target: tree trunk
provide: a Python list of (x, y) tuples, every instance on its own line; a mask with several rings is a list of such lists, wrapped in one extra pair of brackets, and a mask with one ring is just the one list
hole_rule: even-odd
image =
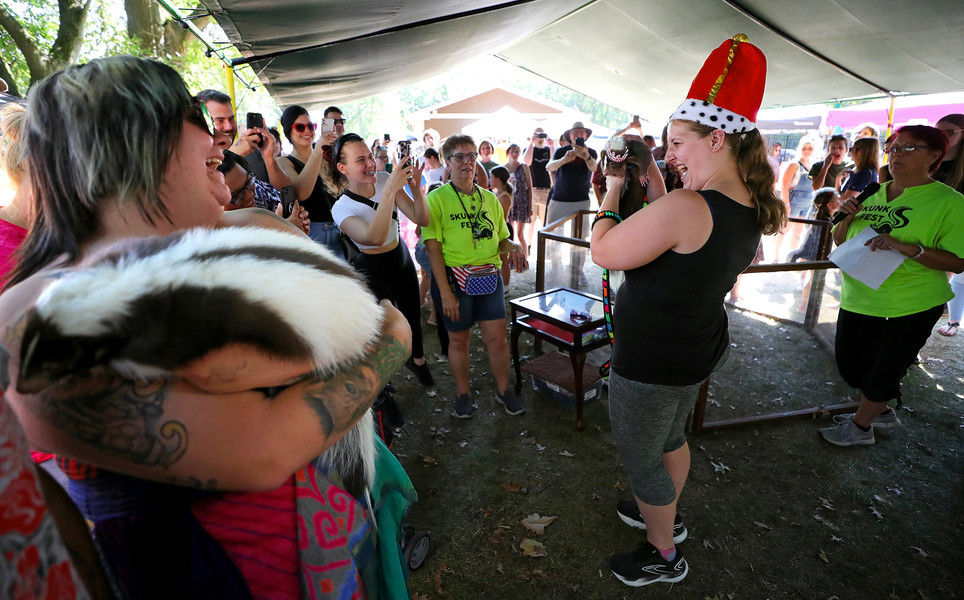
[[(193, 34), (187, 29), (180, 26), (180, 24), (172, 19), (167, 19), (163, 25), (164, 31), (163, 45), (165, 54), (170, 58), (181, 56), (187, 43), (194, 39)], [(209, 14), (205, 16), (190, 20), (199, 30), (203, 30), (214, 19)], [(199, 3), (198, 3), (194, 10), (185, 14), (197, 14), (206, 9)]]
[(163, 29), (157, 4), (152, 0), (125, 0), (124, 4), (127, 17), (127, 33), (130, 38), (137, 41), (144, 52), (151, 56), (157, 56), (160, 49)]
[(6, 60), (0, 59), (0, 77), (6, 82), (8, 87), (7, 92), (12, 95), (20, 97), (23, 97), (19, 90), (17, 83), (12, 73)]
[[(0, 5), (0, 24), (9, 34), (25, 59), (30, 73), (30, 85), (38, 82), (52, 72), (76, 61), (83, 41), (83, 34), (91, 0), (58, 0), (60, 19), (56, 41), (48, 53), (42, 49), (15, 15), (9, 11), (5, 5)], [(11, 81), (7, 83), (15, 88), (15, 83)]]

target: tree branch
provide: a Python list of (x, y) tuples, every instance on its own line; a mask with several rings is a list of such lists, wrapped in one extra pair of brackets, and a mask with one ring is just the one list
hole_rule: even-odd
[(60, 15), (60, 23), (56, 40), (50, 51), (50, 59), (48, 67), (51, 71), (65, 66), (76, 61), (83, 41), (83, 33), (91, 0), (58, 0)]
[[(31, 75), (31, 80), (35, 79), (34, 74), (45, 73), (47, 67), (38, 46), (26, 29), (14, 15), (9, 12), (6, 4), (0, 4), (0, 26), (9, 34), (24, 57)], [(12, 82), (8, 80), (8, 86)]]
[(16, 80), (9, 67), (9, 65), (5, 59), (0, 58), (0, 76), (7, 84), (8, 88), (7, 93), (19, 97), (23, 97), (19, 90)]

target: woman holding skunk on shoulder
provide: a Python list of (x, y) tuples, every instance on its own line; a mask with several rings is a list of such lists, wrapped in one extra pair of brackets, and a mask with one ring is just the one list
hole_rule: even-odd
[[(414, 491), (394, 457), (375, 439), (369, 406), (408, 354), (410, 331), (399, 311), (378, 302), (345, 263), (276, 215), (255, 208), (224, 213), (231, 194), (217, 168), (223, 161), (210, 115), (169, 65), (130, 56), (117, 56), (65, 67), (31, 89), (27, 138), (30, 183), (36, 218), (0, 302), (4, 396), (16, 410), (33, 449), (57, 454), (70, 476), (69, 492), (88, 520), (116, 589), (126, 598), (285, 598), (346, 596), (382, 586), (388, 577), (396, 597), (407, 597), (401, 566), (391, 572), (400, 553), (378, 508), (388, 495), (399, 509), (414, 500)], [(378, 520), (382, 544), (376, 544), (369, 518)], [(322, 532), (317, 526), (324, 522), (339, 524)]]
[(687, 537), (676, 507), (689, 471), (690, 456), (684, 433), (685, 419), (696, 399), (699, 386), (722, 361), (728, 347), (727, 320), (722, 299), (754, 257), (762, 233), (776, 233), (785, 220), (785, 206), (774, 194), (774, 175), (766, 160), (765, 145), (754, 123), (764, 91), (765, 56), (741, 34), (719, 46), (705, 63), (684, 102), (671, 117), (666, 161), (677, 166), (684, 185), (622, 220), (618, 212), (623, 179), (610, 174), (607, 193), (594, 222), (591, 243), (593, 261), (606, 268), (627, 271), (615, 305), (613, 358), (609, 384), (610, 412), (613, 435), (632, 484), (635, 501), (618, 503), (617, 514), (626, 524), (646, 531), (648, 541), (633, 551), (613, 555), (609, 565), (618, 579), (630, 586), (681, 581), (689, 569), (678, 544)]

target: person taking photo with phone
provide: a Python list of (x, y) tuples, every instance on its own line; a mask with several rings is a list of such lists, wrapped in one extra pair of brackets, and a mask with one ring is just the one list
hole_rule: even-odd
[(279, 159), (279, 163), (292, 180), (295, 197), (307, 211), (311, 222), (309, 236), (315, 241), (325, 246), (340, 258), (345, 259), (339, 235), (339, 230), (331, 214), (331, 210), (336, 198), (326, 187), (323, 178), (332, 167), (329, 162), (331, 146), (337, 138), (335, 130), (322, 134), (319, 144), (314, 142), (318, 125), (312, 122), (306, 109), (296, 104), (285, 109), (281, 118), (282, 131), (291, 143), (293, 148), (290, 154)]

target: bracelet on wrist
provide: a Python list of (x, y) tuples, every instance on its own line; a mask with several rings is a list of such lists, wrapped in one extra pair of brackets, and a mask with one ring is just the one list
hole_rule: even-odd
[(923, 256), (925, 252), (925, 251), (924, 247), (920, 244), (918, 244), (919, 250), (919, 252), (915, 255), (910, 258), (913, 260), (917, 260)]
[(598, 221), (605, 219), (610, 219), (614, 220), (619, 224), (622, 220), (619, 214), (613, 211), (603, 210), (605, 211), (599, 211), (595, 216), (591, 225), (591, 230)]

